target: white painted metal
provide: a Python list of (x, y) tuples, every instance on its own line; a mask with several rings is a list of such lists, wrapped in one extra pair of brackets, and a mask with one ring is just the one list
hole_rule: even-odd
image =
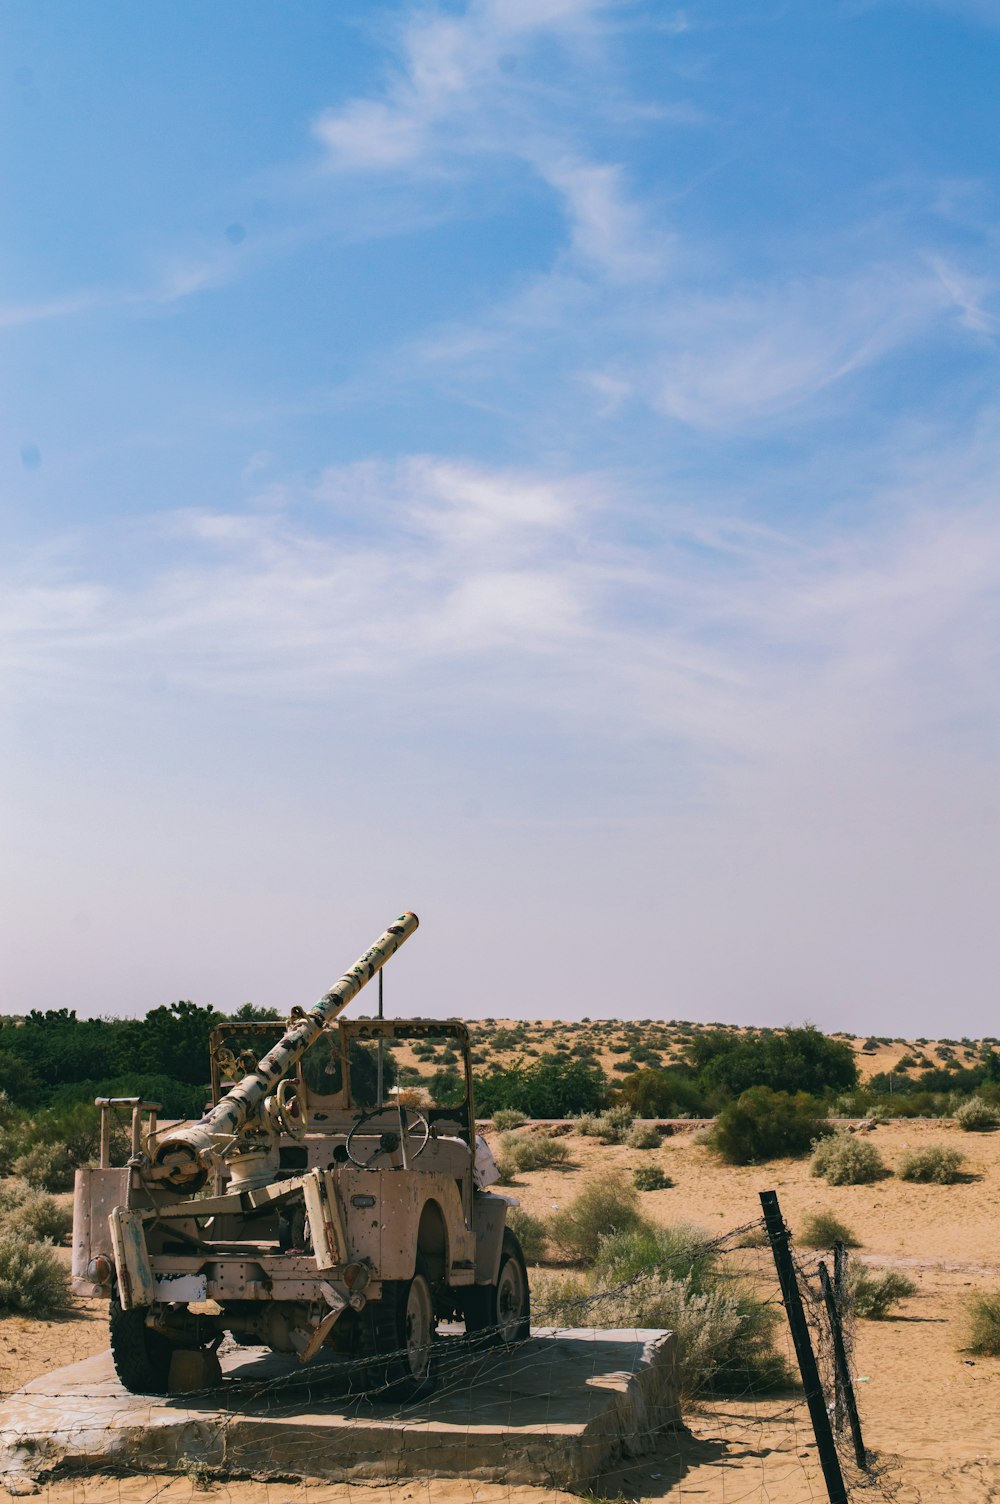
[(157, 1298), (156, 1284), (146, 1243), (143, 1215), (118, 1206), (110, 1214), (109, 1223), (116, 1267), (119, 1298), (123, 1309), (151, 1305)]

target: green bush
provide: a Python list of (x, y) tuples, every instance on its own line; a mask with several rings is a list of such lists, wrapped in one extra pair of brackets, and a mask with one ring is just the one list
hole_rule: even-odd
[(563, 1119), (574, 1113), (593, 1111), (599, 1107), (605, 1095), (606, 1083), (600, 1068), (585, 1061), (550, 1052), (540, 1056), (528, 1066), (519, 1060), (507, 1067), (494, 1069), (479, 1078), (476, 1090), (477, 1111), (485, 1118), (491, 1117), (499, 1108), (517, 1108), (532, 1118)]
[(661, 1136), (655, 1125), (636, 1123), (626, 1137), (625, 1142), (628, 1148), (641, 1150), (660, 1148)]
[(875, 1145), (863, 1137), (842, 1129), (817, 1144), (810, 1166), (811, 1175), (824, 1178), (832, 1185), (857, 1184), (870, 1184), (890, 1174)]
[(654, 1069), (644, 1068), (631, 1075), (619, 1088), (619, 1094), (638, 1117), (695, 1117), (711, 1115), (709, 1099), (691, 1078), (674, 1069)]
[(22, 1237), (5, 1230), (0, 1235), (0, 1311), (42, 1314), (69, 1305), (69, 1282), (67, 1272), (49, 1245), (28, 1242)]
[(516, 1108), (501, 1108), (494, 1113), (492, 1119), (495, 1129), (500, 1132), (507, 1132), (523, 1126), (527, 1120), (525, 1114)]
[(820, 1211), (806, 1216), (803, 1221), (801, 1230), (796, 1236), (796, 1241), (806, 1247), (828, 1249), (838, 1242), (849, 1248), (859, 1247), (860, 1243), (850, 1229), (831, 1212)]
[(849, 1090), (858, 1082), (858, 1067), (850, 1044), (824, 1035), (812, 1025), (776, 1030), (750, 1030), (738, 1035), (724, 1029), (710, 1028), (695, 1036), (688, 1046), (688, 1055), (696, 1075), (696, 1083), (704, 1092), (721, 1088), (735, 1096), (752, 1087), (765, 1086), (777, 1091), (816, 1094)]
[(64, 1191), (72, 1188), (74, 1181), (74, 1165), (68, 1150), (63, 1144), (36, 1142), (14, 1160), (12, 1168), (15, 1176), (22, 1179), (35, 1189), (51, 1191)]
[(508, 1208), (507, 1217), (507, 1224), (519, 1239), (526, 1261), (537, 1263), (544, 1259), (547, 1251), (548, 1237), (544, 1220), (521, 1208)]
[(718, 1257), (704, 1230), (686, 1223), (680, 1223), (662, 1227), (643, 1220), (632, 1227), (602, 1235), (598, 1241), (592, 1272), (599, 1286), (618, 1284), (644, 1272), (654, 1272), (660, 1279), (685, 1280), (697, 1289), (705, 1288), (715, 1268)]
[(567, 1206), (557, 1211), (550, 1221), (550, 1237), (564, 1254), (577, 1262), (588, 1262), (594, 1259), (600, 1236), (629, 1230), (644, 1225), (645, 1221), (638, 1209), (638, 1195), (634, 1186), (621, 1180), (617, 1175), (610, 1174), (590, 1181)]
[(73, 1217), (50, 1196), (33, 1188), (25, 1181), (17, 1179), (0, 1180), (0, 1230), (30, 1242), (61, 1242), (70, 1234)]
[(13, 1173), (14, 1162), (25, 1154), (35, 1141), (36, 1135), (31, 1120), (19, 1114), (5, 1118), (0, 1130), (0, 1175), (9, 1175)]
[(848, 1274), (848, 1288), (856, 1315), (861, 1318), (875, 1320), (885, 1319), (891, 1309), (899, 1300), (914, 1295), (917, 1290), (916, 1284), (906, 1276), (891, 1270), (875, 1275), (862, 1266), (854, 1265)]
[[(162, 1118), (196, 1118), (201, 1116), (209, 1096), (205, 1086), (180, 1082), (162, 1074), (131, 1071), (122, 1075), (65, 1083), (53, 1091), (47, 1107), (55, 1112), (81, 1103), (92, 1111), (96, 1097), (121, 1097), (142, 1096), (144, 1100), (160, 1104)], [(121, 1115), (123, 1122), (128, 1116), (128, 1109), (123, 1109)]]
[(991, 1293), (975, 1292), (969, 1295), (966, 1305), (966, 1335), (965, 1350), (986, 1356), (1000, 1356), (1000, 1292)]
[(645, 1165), (636, 1169), (633, 1174), (633, 1181), (639, 1191), (648, 1192), (672, 1187), (674, 1182), (659, 1166)]
[(1000, 1111), (980, 1097), (972, 1097), (961, 1105), (955, 1112), (955, 1120), (959, 1127), (965, 1131), (986, 1131), (994, 1129), (1000, 1124)]
[(961, 1179), (961, 1168), (965, 1161), (965, 1155), (959, 1150), (943, 1145), (931, 1145), (921, 1149), (909, 1151), (903, 1155), (897, 1170), (898, 1177), (903, 1180), (923, 1183), (952, 1184)]
[[(67, 1108), (51, 1109), (36, 1119), (36, 1125), (47, 1142), (65, 1146), (73, 1166), (81, 1166), (98, 1157), (100, 1142), (100, 1110), (92, 1102), (75, 1104)], [(121, 1120), (114, 1122), (120, 1144), (127, 1133)]]
[(828, 1130), (821, 1106), (803, 1092), (793, 1095), (758, 1085), (744, 1091), (736, 1102), (729, 1103), (719, 1115), (709, 1138), (709, 1145), (727, 1163), (741, 1165), (760, 1163), (775, 1158), (805, 1154), (815, 1139)]

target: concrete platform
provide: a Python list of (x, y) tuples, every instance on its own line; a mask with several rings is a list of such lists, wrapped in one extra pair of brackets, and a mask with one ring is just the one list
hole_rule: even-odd
[(150, 1399), (129, 1394), (116, 1380), (109, 1352), (49, 1373), (12, 1395), (0, 1409), (0, 1483), (16, 1493), (51, 1470), (186, 1471), (194, 1463), (230, 1474), (337, 1481), (429, 1476), (474, 1478), (578, 1489), (621, 1456), (638, 1456), (652, 1449), (658, 1432), (681, 1423), (674, 1374), (674, 1337), (662, 1331), (540, 1330), (511, 1353), (472, 1354), (457, 1337), (441, 1340), (440, 1381), (433, 1395), (401, 1407), (348, 1394), (343, 1360), (305, 1368), (268, 1350), (233, 1346), (222, 1353), (223, 1385), (210, 1393)]

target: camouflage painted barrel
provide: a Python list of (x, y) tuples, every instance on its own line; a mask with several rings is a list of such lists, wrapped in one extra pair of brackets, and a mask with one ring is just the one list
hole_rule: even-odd
[(290, 1071), (325, 1027), (332, 1022), (419, 926), (417, 916), (409, 911), (400, 916), (318, 1002), (303, 1016), (291, 1019), (283, 1037), (231, 1091), (198, 1122), (175, 1130), (158, 1145), (153, 1162), (159, 1166), (171, 1166), (168, 1182), (177, 1186), (186, 1185), (204, 1173), (238, 1137), (244, 1126), (256, 1118), (266, 1095)]

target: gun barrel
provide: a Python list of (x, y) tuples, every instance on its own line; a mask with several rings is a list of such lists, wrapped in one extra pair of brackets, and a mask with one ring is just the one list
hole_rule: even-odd
[(281, 1039), (237, 1085), (198, 1122), (177, 1130), (161, 1141), (154, 1156), (156, 1165), (173, 1165), (169, 1181), (180, 1186), (201, 1175), (220, 1154), (222, 1145), (230, 1143), (258, 1113), (266, 1095), (296, 1063), (325, 1027), (332, 1022), (419, 926), (417, 916), (407, 911), (396, 920), (316, 1003), (304, 1016), (290, 1023)]

